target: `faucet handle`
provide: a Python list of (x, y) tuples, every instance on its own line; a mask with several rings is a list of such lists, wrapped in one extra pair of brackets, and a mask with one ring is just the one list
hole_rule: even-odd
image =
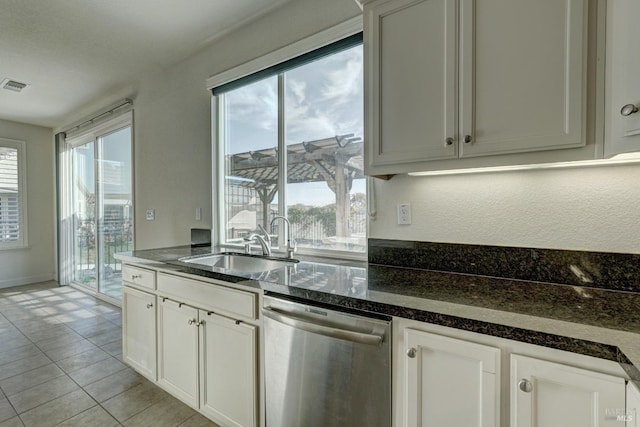
[(293, 254), (296, 252), (297, 248), (297, 242), (294, 240), (292, 239), (288, 241), (287, 248), (287, 254), (288, 258), (293, 258)]
[(270, 245), (271, 245), (271, 237), (267, 230), (260, 224), (258, 224), (258, 227), (264, 235), (264, 238), (266, 242)]

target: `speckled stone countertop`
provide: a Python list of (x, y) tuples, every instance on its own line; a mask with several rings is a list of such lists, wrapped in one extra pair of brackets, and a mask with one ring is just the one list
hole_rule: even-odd
[(493, 277), (455, 272), (446, 272), (360, 262), (335, 261), (322, 258), (302, 258), (295, 266), (260, 274), (245, 274), (214, 267), (197, 267), (177, 260), (181, 258), (222, 251), (212, 248), (194, 248), (184, 246), (178, 247), (121, 253), (117, 256), (125, 262), (144, 264), (159, 270), (167, 270), (221, 280), (242, 286), (261, 289), (266, 293), (284, 295), (302, 300), (423, 321), (440, 325), (602, 358), (619, 362), (632, 379), (640, 382), (640, 293), (602, 288)]

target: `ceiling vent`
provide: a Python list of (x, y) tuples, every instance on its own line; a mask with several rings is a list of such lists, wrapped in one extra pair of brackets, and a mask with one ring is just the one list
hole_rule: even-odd
[(13, 91), (18, 92), (20, 92), (29, 85), (16, 81), (10, 79), (6, 79), (2, 81), (1, 86), (4, 89)]

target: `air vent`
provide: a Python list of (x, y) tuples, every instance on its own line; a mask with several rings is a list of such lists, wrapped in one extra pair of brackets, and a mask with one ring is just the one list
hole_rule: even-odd
[(10, 79), (6, 79), (2, 81), (1, 86), (4, 89), (13, 91), (17, 92), (21, 92), (23, 89), (27, 87), (27, 84), (16, 81)]

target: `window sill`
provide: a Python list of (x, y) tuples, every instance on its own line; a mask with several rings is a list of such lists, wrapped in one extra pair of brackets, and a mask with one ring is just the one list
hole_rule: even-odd
[[(342, 260), (366, 262), (368, 258), (366, 252), (359, 253), (346, 251), (338, 251), (314, 250), (304, 248), (306, 249), (301, 249), (294, 253), (294, 259), (298, 256), (303, 257), (315, 257), (333, 260)], [(244, 250), (244, 245), (225, 244), (221, 244), (217, 247), (234, 251), (243, 252)], [(279, 251), (276, 247), (273, 250), (273, 256), (282, 257), (286, 256), (286, 252)], [(254, 254), (259, 251), (259, 246), (251, 246), (256, 248)]]
[(9, 252), (16, 251), (14, 252), (29, 250), (32, 248), (31, 246), (27, 244), (28, 245), (8, 246), (1, 246), (0, 244), (0, 251), (5, 252)]

